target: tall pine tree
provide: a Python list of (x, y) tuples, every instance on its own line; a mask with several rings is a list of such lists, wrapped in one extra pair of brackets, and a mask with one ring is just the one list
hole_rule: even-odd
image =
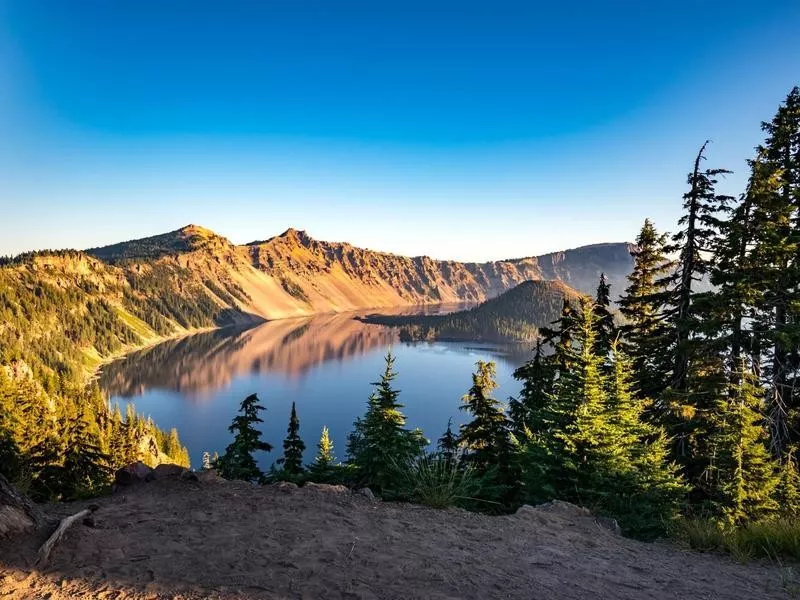
[(251, 394), (241, 402), (239, 414), (232, 421), (229, 431), (234, 434), (234, 440), (227, 447), (225, 453), (216, 461), (216, 466), (221, 476), (227, 479), (238, 479), (248, 481), (256, 481), (263, 478), (263, 473), (257, 466), (253, 453), (257, 451), (271, 452), (272, 445), (261, 440), (261, 432), (256, 428), (256, 424), (264, 422), (258, 414), (266, 408), (259, 404), (259, 400), (256, 394)]
[(293, 402), (290, 415), (290, 419), (287, 431), (287, 436), (283, 442), (284, 453), (282, 458), (278, 462), (283, 465), (284, 472), (288, 475), (295, 476), (302, 474), (304, 470), (302, 462), (305, 444), (299, 434), (300, 425), (296, 410), (295, 402)]

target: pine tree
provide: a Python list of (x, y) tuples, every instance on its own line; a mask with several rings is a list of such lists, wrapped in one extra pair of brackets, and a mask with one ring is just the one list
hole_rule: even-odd
[(597, 326), (597, 350), (600, 356), (608, 356), (611, 350), (612, 343), (617, 339), (617, 329), (614, 320), (614, 316), (611, 310), (611, 286), (607, 281), (604, 273), (601, 273), (597, 291), (594, 310), (596, 314)]
[(667, 333), (663, 320), (664, 295), (665, 287), (664, 276), (673, 266), (665, 254), (666, 235), (658, 233), (648, 218), (636, 239), (636, 248), (632, 253), (635, 262), (632, 272), (628, 277), (629, 285), (619, 302), (620, 311), (627, 321), (622, 329), (625, 352), (632, 360), (635, 387), (643, 398), (658, 398), (667, 386), (670, 372)]
[(721, 397), (716, 415), (718, 423), (714, 442), (716, 458), (714, 465), (715, 483), (718, 489), (717, 501), (726, 520), (734, 525), (751, 519), (755, 520), (769, 515), (779, 508), (773, 496), (780, 480), (776, 462), (768, 451), (768, 434), (763, 413), (763, 392), (757, 384), (756, 379), (744, 360), (740, 358), (736, 387), (730, 395)]
[(772, 450), (777, 457), (783, 454), (798, 440), (798, 402), (793, 392), (800, 367), (800, 323), (796, 307), (800, 299), (800, 171), (800, 88), (794, 87), (771, 121), (761, 124), (767, 135), (764, 144), (757, 149), (757, 156), (751, 163), (751, 179), (748, 192), (752, 207), (752, 245), (750, 260), (756, 268), (753, 273), (757, 278), (752, 288), (759, 292), (752, 300), (754, 308), (753, 331), (757, 333), (756, 344), (764, 353), (764, 374), (768, 381), (768, 409)]
[(261, 433), (254, 425), (264, 422), (259, 416), (260, 411), (266, 410), (260, 403), (256, 394), (250, 394), (241, 403), (239, 413), (233, 420), (229, 430), (234, 436), (234, 440), (227, 447), (225, 452), (215, 464), (221, 476), (227, 479), (239, 479), (247, 481), (255, 481), (263, 478), (263, 473), (257, 466), (253, 453), (257, 451), (271, 452), (272, 448), (270, 444), (261, 440)]
[(472, 420), (460, 427), (459, 443), (465, 448), (465, 457), (480, 470), (486, 471), (493, 467), (500, 467), (508, 461), (510, 454), (509, 423), (502, 406), (491, 394), (497, 386), (496, 381), (496, 367), (494, 362), (477, 361), (476, 372), (472, 375), (473, 385), (463, 399), (461, 409), (472, 415)]
[(398, 402), (399, 391), (391, 387), (396, 375), (393, 356), (390, 351), (385, 358), (386, 365), (380, 381), (373, 383), (375, 390), (369, 399), (365, 415), (354, 422), (354, 429), (349, 436), (347, 450), (350, 464), (356, 468), (359, 474), (360, 482), (386, 495), (391, 495), (393, 486), (396, 482), (398, 465), (408, 458), (418, 455), (427, 443), (419, 429), (411, 431), (405, 428), (405, 417), (402, 412), (403, 405)]
[(552, 364), (545, 357), (541, 338), (538, 337), (533, 358), (515, 370), (513, 375), (516, 380), (521, 381), (523, 386), (518, 399), (512, 399), (509, 403), (509, 414), (512, 430), (518, 438), (523, 438), (526, 429), (532, 432), (541, 432), (545, 427), (544, 412), (552, 394), (555, 373)]
[(291, 411), (289, 424), (286, 437), (283, 443), (284, 453), (283, 458), (278, 461), (279, 464), (283, 464), (283, 468), (286, 474), (293, 476), (300, 475), (304, 470), (302, 463), (303, 454), (305, 450), (305, 444), (299, 436), (299, 421), (296, 411), (295, 403), (293, 401)]
[(447, 429), (437, 442), (437, 449), (444, 458), (450, 461), (454, 461), (458, 455), (459, 449), (459, 442), (457, 437), (452, 430), (452, 416), (448, 421)]
[(323, 426), (320, 439), (317, 445), (317, 453), (313, 463), (309, 468), (310, 476), (313, 481), (325, 483), (330, 479), (331, 473), (335, 463), (334, 448), (329, 435), (329, 429)]
[(545, 342), (554, 347), (554, 353), (551, 358), (557, 373), (564, 373), (569, 371), (572, 366), (571, 359), (573, 355), (573, 341), (572, 337), (576, 322), (576, 318), (575, 311), (566, 296), (563, 300), (562, 310), (559, 319), (550, 324), (555, 326), (551, 328), (542, 328), (541, 332)]
[(775, 497), (777, 502), (781, 509), (782, 514), (788, 515), (794, 517), (800, 516), (800, 473), (792, 449), (789, 449), (785, 454), (780, 470), (780, 477), (778, 485), (775, 491)]

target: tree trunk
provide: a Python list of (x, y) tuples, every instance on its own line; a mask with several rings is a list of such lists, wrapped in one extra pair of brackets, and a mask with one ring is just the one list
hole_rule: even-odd
[(0, 474), (0, 537), (31, 531), (43, 524), (43, 518), (40, 512), (32, 502), (13, 487), (4, 476)]

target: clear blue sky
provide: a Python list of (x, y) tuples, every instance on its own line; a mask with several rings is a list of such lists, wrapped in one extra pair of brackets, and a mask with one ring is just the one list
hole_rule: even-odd
[(312, 236), (407, 254), (427, 254), (442, 258), (485, 259), (527, 255), (595, 242), (632, 239), (646, 215), (662, 229), (673, 228), (693, 154), (706, 137), (712, 139), (709, 164), (736, 170), (724, 189), (738, 193), (745, 176), (745, 161), (761, 138), (759, 126), (800, 79), (800, 4), (796, 0), (628, 2), (478, 2), (218, 1), (0, 0), (0, 255), (44, 247), (86, 247), (168, 231), (191, 222), (207, 226), (239, 243), (269, 237), (290, 226), (307, 229)]

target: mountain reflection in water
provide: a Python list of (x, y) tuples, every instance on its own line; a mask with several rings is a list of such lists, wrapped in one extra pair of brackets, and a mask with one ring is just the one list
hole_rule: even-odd
[[(530, 348), (514, 346), (501, 347), (473, 342), (451, 343), (440, 342), (408, 344), (400, 343), (396, 331), (382, 326), (363, 324), (351, 312), (268, 322), (248, 330), (225, 329), (171, 340), (135, 353), (104, 366), (98, 380), (113, 402), (134, 401), (138, 411), (151, 415), (161, 428), (177, 427), (185, 444), (189, 447), (193, 464), (198, 464), (203, 450), (222, 452), (229, 441), (227, 427), (244, 395), (256, 392), (268, 408), (262, 431), (277, 450), (260, 460), (265, 468), (279, 456), (291, 402), (296, 402), (301, 421), (301, 434), (307, 443), (306, 459), (312, 459), (321, 426), (329, 426), (340, 458), (344, 458), (344, 443), (354, 418), (363, 413), (372, 382), (379, 378), (386, 350), (392, 346), (399, 376), (396, 382), (411, 427), (422, 427), (428, 438), (436, 441), (452, 416), (456, 427), (467, 416), (459, 410), (460, 400), (471, 384), (471, 374), (477, 359), (498, 361), (498, 398), (503, 401), (520, 390), (512, 375), (514, 368), (530, 357)], [(427, 311), (445, 311), (445, 307), (427, 307)]]

